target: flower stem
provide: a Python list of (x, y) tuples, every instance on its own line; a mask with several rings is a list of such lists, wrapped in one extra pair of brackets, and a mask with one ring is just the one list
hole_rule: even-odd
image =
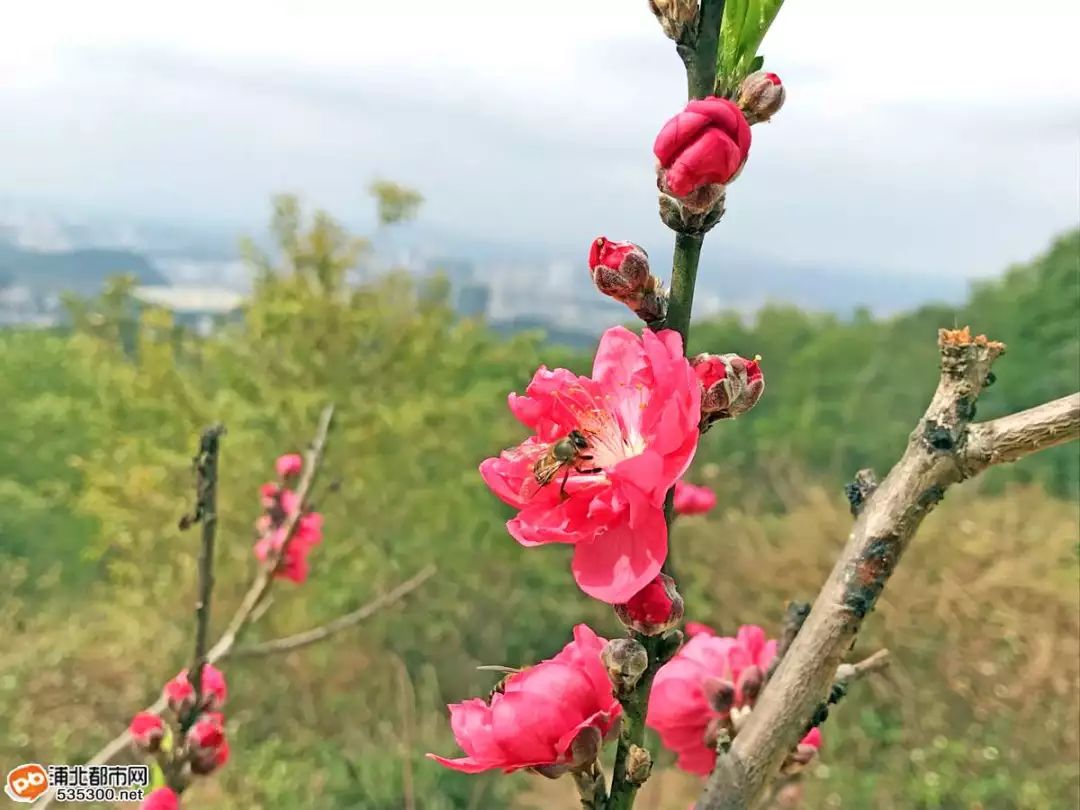
[(671, 286), (666, 323), (666, 327), (677, 331), (682, 337), (685, 351), (687, 345), (691, 316), (699, 259), (704, 236), (676, 233)]
[(643, 747), (646, 716), (651, 685), (657, 671), (674, 653), (678, 647), (666, 636), (646, 636), (634, 632), (634, 637), (645, 647), (649, 660), (648, 667), (630, 694), (619, 699), (623, 709), (619, 739), (613, 767), (611, 789), (605, 810), (630, 810), (633, 806), (636, 795), (640, 785), (628, 779), (627, 768), (629, 754), (632, 745)]
[[(688, 348), (688, 341), (694, 293), (700, 254), (704, 236), (676, 233), (672, 277), (666, 323), (666, 327), (677, 331), (683, 339), (684, 353)], [(674, 487), (667, 494), (665, 506), (665, 514), (669, 530), (669, 542), (668, 555), (664, 564), (663, 570), (668, 576), (675, 577), (671, 553), (670, 529), (674, 519), (673, 501)]]
[(698, 33), (691, 49), (679, 49), (686, 67), (689, 98), (702, 98), (714, 94), (720, 30), (722, 22), (725, 0), (702, 0), (698, 21)]

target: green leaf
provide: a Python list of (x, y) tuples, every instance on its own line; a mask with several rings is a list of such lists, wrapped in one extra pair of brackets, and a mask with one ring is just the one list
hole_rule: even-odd
[(763, 60), (757, 56), (757, 51), (766, 33), (779, 12), (784, 0), (729, 0), (725, 6), (717, 62), (717, 90), (724, 95), (731, 95), (746, 75), (760, 68)]
[(150, 763), (150, 784), (146, 790), (150, 793), (159, 788), (167, 785), (164, 773), (159, 764), (155, 761)]
[(762, 69), (764, 62), (764, 57), (761, 55), (759, 55), (754, 58), (749, 67), (748, 71), (748, 75), (756, 72)]

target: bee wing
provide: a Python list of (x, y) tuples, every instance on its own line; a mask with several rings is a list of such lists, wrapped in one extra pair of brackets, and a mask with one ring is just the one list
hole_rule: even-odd
[(531, 500), (540, 490), (551, 482), (563, 466), (562, 462), (549, 455), (545, 455), (537, 459), (532, 470), (532, 474), (525, 479), (521, 488), (520, 495), (523, 500)]

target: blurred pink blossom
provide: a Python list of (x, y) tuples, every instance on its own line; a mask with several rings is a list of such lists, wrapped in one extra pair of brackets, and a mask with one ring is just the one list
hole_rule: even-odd
[(706, 513), (715, 507), (717, 500), (716, 494), (711, 488), (695, 485), (681, 480), (675, 483), (674, 507), (675, 512), (680, 515), (693, 515)]

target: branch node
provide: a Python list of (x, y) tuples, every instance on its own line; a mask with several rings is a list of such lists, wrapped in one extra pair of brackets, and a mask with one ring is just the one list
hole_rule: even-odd
[(873, 470), (868, 467), (857, 472), (853, 481), (846, 484), (844, 488), (845, 494), (849, 502), (852, 515), (858, 517), (864, 506), (878, 486), (878, 481)]

